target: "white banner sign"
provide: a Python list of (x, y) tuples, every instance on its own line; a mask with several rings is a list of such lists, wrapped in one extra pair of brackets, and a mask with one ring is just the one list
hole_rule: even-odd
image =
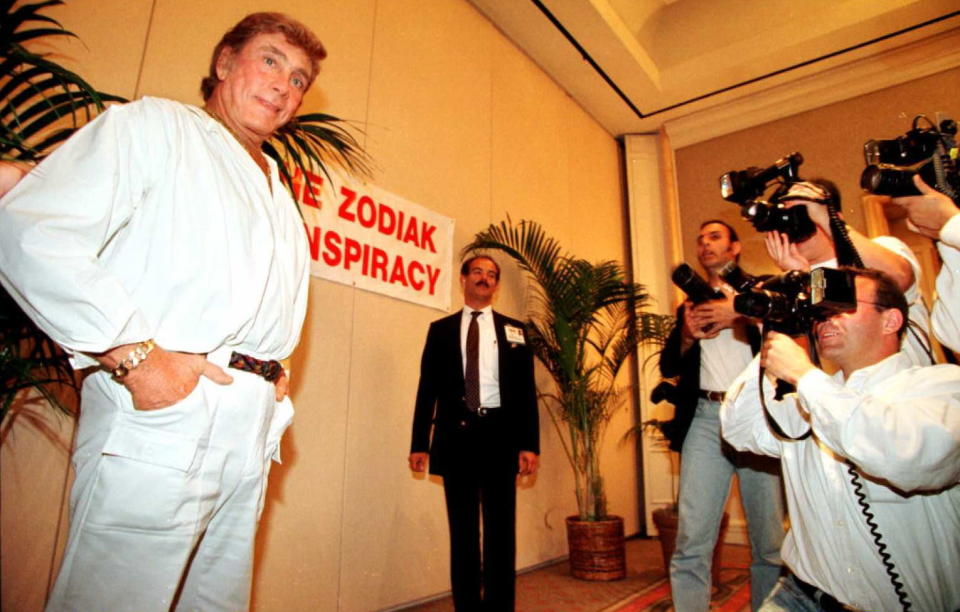
[(298, 169), (294, 174), (294, 193), (303, 214), (311, 255), (311, 275), (446, 311), (450, 309), (453, 251), (454, 221), (375, 186), (359, 182), (347, 175), (331, 171), (332, 182), (324, 175), (311, 174), (309, 187)]

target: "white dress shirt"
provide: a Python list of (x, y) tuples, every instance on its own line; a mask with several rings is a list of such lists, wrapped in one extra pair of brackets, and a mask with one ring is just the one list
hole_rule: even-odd
[[(492, 307), (488, 306), (478, 311), (482, 314), (478, 315), (479, 342), (479, 376), (480, 406), (485, 407), (501, 407), (500, 397), (498, 344), (493, 317)], [(466, 352), (466, 340), (473, 309), (465, 305), (462, 311), (460, 331), (460, 340), (461, 352), (465, 373), (467, 357)]]
[(260, 358), (285, 359), (296, 345), (305, 313), (309, 274), (306, 239), (297, 211), (270, 159), (270, 184), (246, 151), (224, 127), (200, 109), (164, 99), (148, 98), (108, 110), (72, 137), (0, 200), (0, 281), (34, 321), (71, 354), (76, 368), (96, 363), (82, 353), (101, 353), (115, 346), (150, 339), (169, 350), (206, 353), (228, 346)]
[(741, 323), (733, 327), (722, 329), (717, 337), (700, 340), (701, 355), (700, 364), (700, 388), (709, 391), (725, 392), (732, 382), (750, 362), (753, 356), (751, 347), (747, 338), (745, 328)]
[(720, 411), (723, 436), (734, 448), (781, 457), (791, 524), (782, 549), (783, 560), (797, 576), (861, 610), (896, 610), (901, 608), (854, 493), (845, 458), (857, 466), (869, 507), (915, 610), (948, 612), (960, 608), (960, 462), (960, 367), (949, 365), (916, 367), (902, 351), (844, 378), (841, 370), (831, 377), (817, 369), (811, 370), (798, 381), (798, 393), (789, 395), (779, 402), (773, 400), (773, 386), (765, 379), (764, 394), (769, 410), (787, 434), (795, 437), (812, 428), (813, 435), (799, 442), (775, 437), (759, 409), (758, 359), (734, 382)]
[(955, 215), (942, 227), (937, 247), (942, 259), (942, 265), (936, 281), (936, 286), (938, 298), (933, 305), (932, 323), (935, 336), (943, 344), (955, 352), (960, 352), (960, 215)]

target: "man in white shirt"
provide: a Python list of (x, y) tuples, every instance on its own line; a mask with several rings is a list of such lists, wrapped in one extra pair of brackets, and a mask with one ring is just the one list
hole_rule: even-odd
[(737, 475), (751, 546), (751, 605), (755, 610), (775, 585), (782, 569), (779, 552), (784, 535), (782, 489), (779, 466), (771, 459), (750, 453), (740, 453), (723, 443), (720, 434), (719, 409), (727, 387), (749, 363), (759, 348), (758, 326), (733, 311), (733, 290), (720, 278), (721, 270), (738, 259), (741, 246), (734, 228), (717, 219), (702, 222), (697, 241), (697, 254), (699, 262), (708, 275), (708, 283), (726, 297), (696, 305), (687, 301), (677, 310), (678, 322), (668, 339), (660, 356), (660, 370), (664, 377), (680, 376), (675, 417), (667, 430), (673, 450), (682, 451), (679, 490), (679, 522), (676, 549), (670, 562), (670, 581), (674, 608), (682, 612), (706, 611), (709, 607), (712, 583), (711, 564), (733, 475)]
[(960, 353), (960, 210), (951, 198), (927, 185), (919, 175), (915, 175), (914, 182), (923, 195), (893, 198), (892, 202), (906, 209), (912, 229), (925, 236), (937, 241), (937, 248), (943, 262), (936, 281), (937, 297), (933, 307), (932, 324), (934, 334), (940, 342), (956, 353)]
[(415, 472), (424, 472), (429, 461), (429, 472), (443, 477), (450, 538), (450, 569), (454, 606), (457, 612), (509, 612), (515, 609), (515, 512), (517, 475), (533, 475), (538, 467), (539, 427), (532, 352), (523, 323), (492, 310), (492, 302), (499, 285), (500, 267), (490, 256), (476, 255), (462, 262), (460, 279), (466, 305), (462, 310), (431, 323), (423, 353), (413, 423), (409, 467)]
[[(805, 270), (822, 267), (837, 267), (839, 252), (847, 250), (845, 245), (839, 243), (830, 224), (829, 207), (834, 207), (839, 214), (841, 203), (840, 192), (832, 182), (824, 179), (813, 179), (791, 184), (786, 192), (777, 199), (787, 207), (805, 206), (810, 217), (816, 226), (816, 233), (808, 239), (793, 244), (786, 235), (775, 231), (766, 233), (765, 242), (768, 253), (782, 270)], [(921, 269), (917, 258), (906, 244), (892, 236), (881, 236), (870, 239), (847, 224), (843, 229), (862, 260), (863, 267), (879, 269), (890, 275), (904, 293), (910, 305), (910, 319), (916, 329), (908, 329), (902, 350), (907, 353), (913, 363), (920, 365), (931, 365), (933, 361), (929, 348), (929, 314), (923, 302), (919, 287)], [(855, 265), (845, 256), (839, 265)]]
[(295, 115), (326, 51), (304, 25), (274, 12), (247, 16), (224, 36), (213, 55), (209, 75), (203, 81), (204, 109), (152, 97), (108, 110), (81, 130), (22, 180), (0, 202), (0, 282), (34, 321), (70, 354), (75, 368), (98, 367), (84, 382), (73, 462), (77, 472), (71, 498), (71, 527), (61, 569), (47, 610), (240, 610), (248, 608), (254, 540), (271, 460), (293, 415), (280, 362), (295, 348), (304, 316), (309, 276), (306, 240), (294, 203), (280, 183), (276, 165), (262, 154), (260, 144)]
[[(765, 377), (761, 391), (756, 360), (733, 385), (720, 412), (724, 438), (736, 448), (781, 457), (791, 525), (783, 546), (783, 559), (793, 575), (783, 579), (761, 610), (901, 610), (904, 597), (916, 610), (949, 612), (960, 608), (960, 581), (956, 580), (960, 559), (960, 398), (960, 367), (950, 365), (914, 366), (900, 348), (907, 311), (907, 301), (892, 279), (876, 269), (856, 272), (857, 311), (832, 315), (814, 325), (818, 351), (841, 368), (833, 377), (814, 366), (804, 349), (786, 335), (770, 332), (759, 361), (770, 375), (796, 385), (797, 392), (775, 401), (772, 382)], [(762, 394), (768, 411), (785, 436), (775, 435), (758, 405)]]

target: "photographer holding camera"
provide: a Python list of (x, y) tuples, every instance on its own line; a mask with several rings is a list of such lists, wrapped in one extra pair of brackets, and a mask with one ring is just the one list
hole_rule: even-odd
[(919, 175), (914, 175), (913, 182), (922, 195), (895, 197), (891, 201), (907, 210), (911, 229), (938, 242), (937, 247), (942, 260), (942, 266), (936, 281), (938, 298), (933, 307), (932, 324), (934, 334), (940, 342), (956, 353), (960, 353), (960, 210), (951, 198), (928, 185)]
[[(724, 438), (737, 449), (781, 458), (791, 525), (783, 546), (783, 560), (793, 575), (783, 578), (760, 610), (895, 610), (950, 611), (960, 609), (960, 584), (956, 575), (960, 562), (960, 367), (952, 365), (915, 366), (900, 348), (907, 317), (907, 302), (896, 281), (881, 271), (847, 269), (855, 285), (855, 310), (826, 312), (812, 325), (819, 353), (841, 367), (832, 377), (813, 365), (805, 350), (787, 335), (770, 332), (759, 357), (732, 385), (720, 414)], [(757, 379), (760, 365), (771, 375), (796, 385), (797, 392), (775, 401), (771, 381)], [(783, 435), (775, 435), (763, 411), (757, 409), (761, 402)]]
[[(675, 551), (670, 564), (670, 579), (674, 608), (680, 612), (705, 611), (709, 608), (711, 589), (711, 562), (733, 474), (737, 473), (751, 544), (751, 604), (754, 611), (775, 585), (781, 572), (780, 549), (784, 534), (781, 478), (776, 461), (749, 453), (738, 453), (721, 441), (719, 410), (726, 388), (750, 362), (759, 349), (760, 338), (757, 326), (735, 312), (732, 303), (733, 290), (721, 280), (721, 272), (738, 259), (741, 245), (734, 229), (722, 221), (712, 220), (702, 223), (697, 240), (697, 258), (708, 275), (710, 286), (694, 292), (689, 286), (681, 285), (690, 298), (677, 310), (678, 321), (660, 355), (660, 370), (664, 377), (680, 376), (675, 418), (667, 432), (673, 450), (682, 451), (679, 499), (679, 525)], [(687, 267), (683, 266), (700, 286), (705, 282)]]
[[(910, 329), (903, 349), (915, 365), (929, 365), (933, 363), (926, 337), (929, 328), (928, 313), (919, 291), (920, 265), (910, 248), (899, 239), (889, 236), (882, 236), (871, 239), (838, 220), (841, 203), (840, 191), (832, 182), (824, 179), (790, 182), (776, 197), (776, 202), (788, 209), (803, 206), (816, 228), (811, 236), (798, 241), (784, 233), (777, 231), (766, 232), (765, 245), (770, 256), (782, 270), (808, 270), (821, 267), (837, 267), (839, 258), (841, 265), (852, 265), (851, 257), (859, 254), (863, 267), (879, 269), (888, 274), (905, 294), (909, 305), (909, 319), (923, 331), (922, 335)], [(831, 226), (831, 208), (838, 219)]]

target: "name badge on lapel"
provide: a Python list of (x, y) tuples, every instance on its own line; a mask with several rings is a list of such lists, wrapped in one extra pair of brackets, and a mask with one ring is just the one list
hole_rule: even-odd
[(523, 330), (521, 328), (509, 325), (505, 325), (504, 330), (507, 341), (513, 345), (519, 344), (524, 345), (526, 344)]

